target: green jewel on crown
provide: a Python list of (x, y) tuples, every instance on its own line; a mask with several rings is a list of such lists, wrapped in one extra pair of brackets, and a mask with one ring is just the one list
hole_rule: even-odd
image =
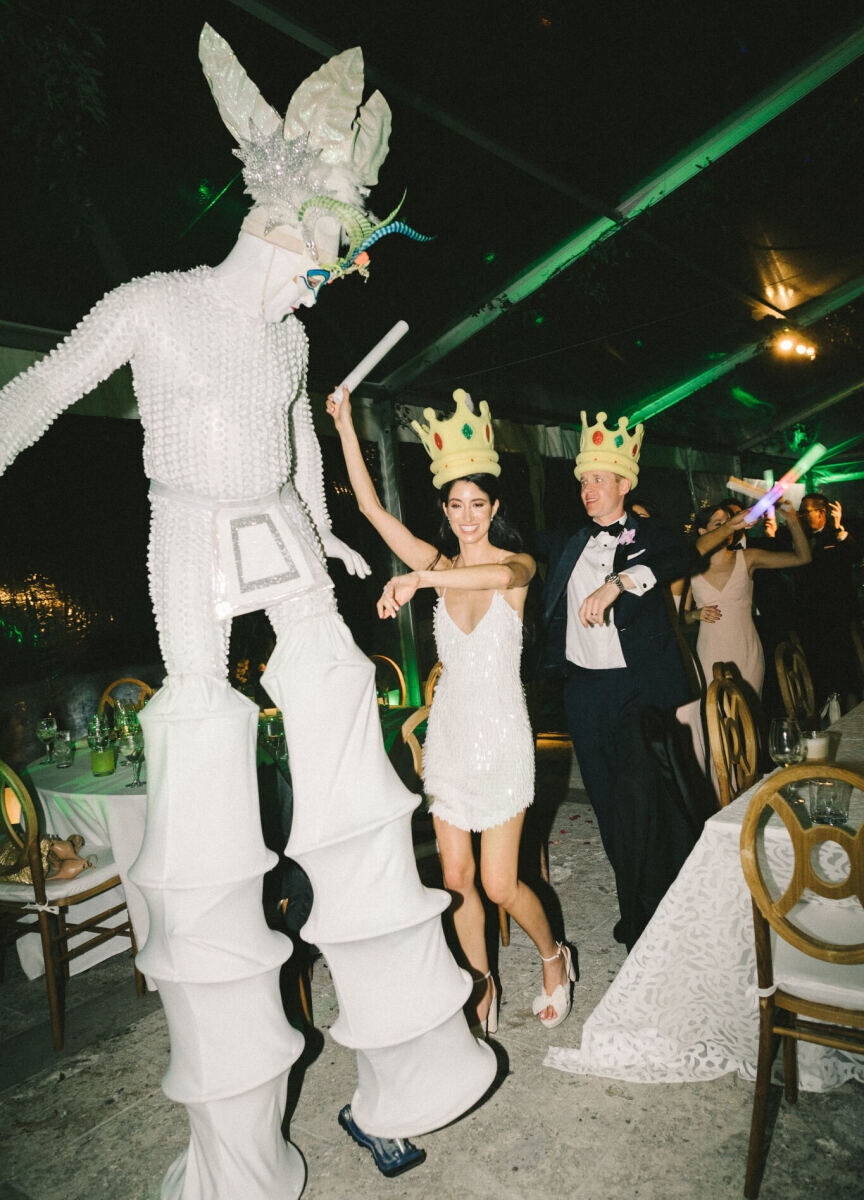
[(466, 423), (462, 427), (461, 431), (466, 440), (470, 440), (473, 435), (474, 431), (470, 424)]

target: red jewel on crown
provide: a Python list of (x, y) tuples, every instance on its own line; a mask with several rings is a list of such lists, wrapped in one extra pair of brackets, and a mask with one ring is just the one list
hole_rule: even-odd
[(603, 433), (598, 430), (593, 435), (592, 439), (594, 444), (598, 446), (602, 444), (603, 440)]
[(632, 448), (632, 454), (635, 458), (638, 452), (638, 445), (634, 444)]
[(487, 442), (491, 442), (491, 433), (490, 426), (487, 424), (485, 428), (485, 434)]
[(434, 435), (434, 441), (436, 446), (439, 451), (443, 448), (443, 443), (440, 434), (436, 432)]

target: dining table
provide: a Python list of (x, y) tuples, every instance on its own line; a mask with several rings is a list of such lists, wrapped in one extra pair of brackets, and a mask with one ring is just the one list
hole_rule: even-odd
[[(139, 949), (144, 945), (150, 925), (144, 896), (128, 876), (143, 843), (146, 818), (146, 760), (143, 772), (145, 782), (132, 786), (133, 766), (120, 760), (113, 775), (93, 776), (88, 747), (77, 745), (71, 766), (61, 768), (43, 757), (23, 770), (22, 778), (42, 808), (42, 831), (65, 838), (77, 833), (84, 838), (81, 856), (99, 855), (100, 848), (111, 847), (122, 886), (75, 906), (82, 917), (123, 902), (124, 896)], [(268, 725), (278, 713), (268, 709), (260, 715), (257, 759), (259, 769), (275, 766), (290, 784), (290, 766), (278, 738), (268, 739)], [(382, 704), (378, 708), (385, 750), (390, 751), (406, 719), (415, 711), (414, 707)], [(18, 939), (17, 948), (22, 968), (30, 979), (45, 973), (40, 938), (37, 932)], [(129, 948), (125, 939), (111, 939), (71, 960), (69, 973), (76, 974)], [(121, 913), (110, 921), (119, 924), (124, 918)]]
[[(111, 775), (93, 776), (89, 751), (86, 746), (76, 746), (71, 765), (62, 768), (44, 758), (28, 765), (21, 777), (41, 807), (43, 832), (65, 838), (77, 833), (85, 839), (80, 855), (100, 857), (108, 847), (113, 855), (121, 883), (117, 888), (76, 905), (76, 911), (83, 918), (125, 901), (139, 948), (143, 945), (149, 928), (148, 913), (143, 896), (127, 875), (142, 845), (146, 818), (146, 783), (132, 785), (133, 766), (121, 759)], [(110, 957), (129, 949), (128, 940), (114, 937), (70, 961), (70, 974), (77, 974)], [(22, 968), (30, 979), (45, 973), (40, 936), (35, 933), (19, 938), (17, 945)], [(125, 917), (121, 912), (107, 922), (121, 924)], [(83, 938), (70, 938), (72, 948)]]
[[(706, 821), (702, 835), (609, 988), (584, 1023), (579, 1047), (552, 1046), (543, 1064), (570, 1073), (649, 1083), (710, 1080), (733, 1071), (750, 1080), (755, 1080), (759, 1023), (756, 963), (751, 898), (741, 867), (740, 838), (744, 815), (764, 778)], [(801, 1042), (798, 1047), (799, 1083), (802, 1090), (825, 1091), (852, 1079), (864, 1082), (864, 1057)], [(830, 727), (836, 765), (864, 774), (864, 707), (862, 703)], [(792, 844), (782, 822), (774, 816), (764, 831), (768, 867), (777, 879), (788, 878), (792, 864)], [(823, 843), (819, 871), (827, 877), (842, 878), (848, 873), (848, 857), (835, 841)], [(864, 822), (864, 793), (854, 790), (848, 823), (854, 828)], [(843, 900), (861, 920), (864, 941), (864, 914), (856, 899)]]

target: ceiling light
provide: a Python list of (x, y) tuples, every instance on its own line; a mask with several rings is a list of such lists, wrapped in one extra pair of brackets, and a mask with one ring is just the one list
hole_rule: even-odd
[(793, 331), (788, 330), (779, 335), (775, 343), (775, 347), (778, 353), (785, 356), (795, 355), (800, 358), (814, 359), (816, 352), (815, 347), (801, 336)]

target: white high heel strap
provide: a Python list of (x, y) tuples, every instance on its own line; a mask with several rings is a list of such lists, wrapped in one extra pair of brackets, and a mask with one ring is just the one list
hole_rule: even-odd
[(557, 949), (554, 955), (548, 958), (540, 955), (542, 962), (551, 962), (563, 956), (562, 955), (563, 944), (560, 942), (556, 942)]

